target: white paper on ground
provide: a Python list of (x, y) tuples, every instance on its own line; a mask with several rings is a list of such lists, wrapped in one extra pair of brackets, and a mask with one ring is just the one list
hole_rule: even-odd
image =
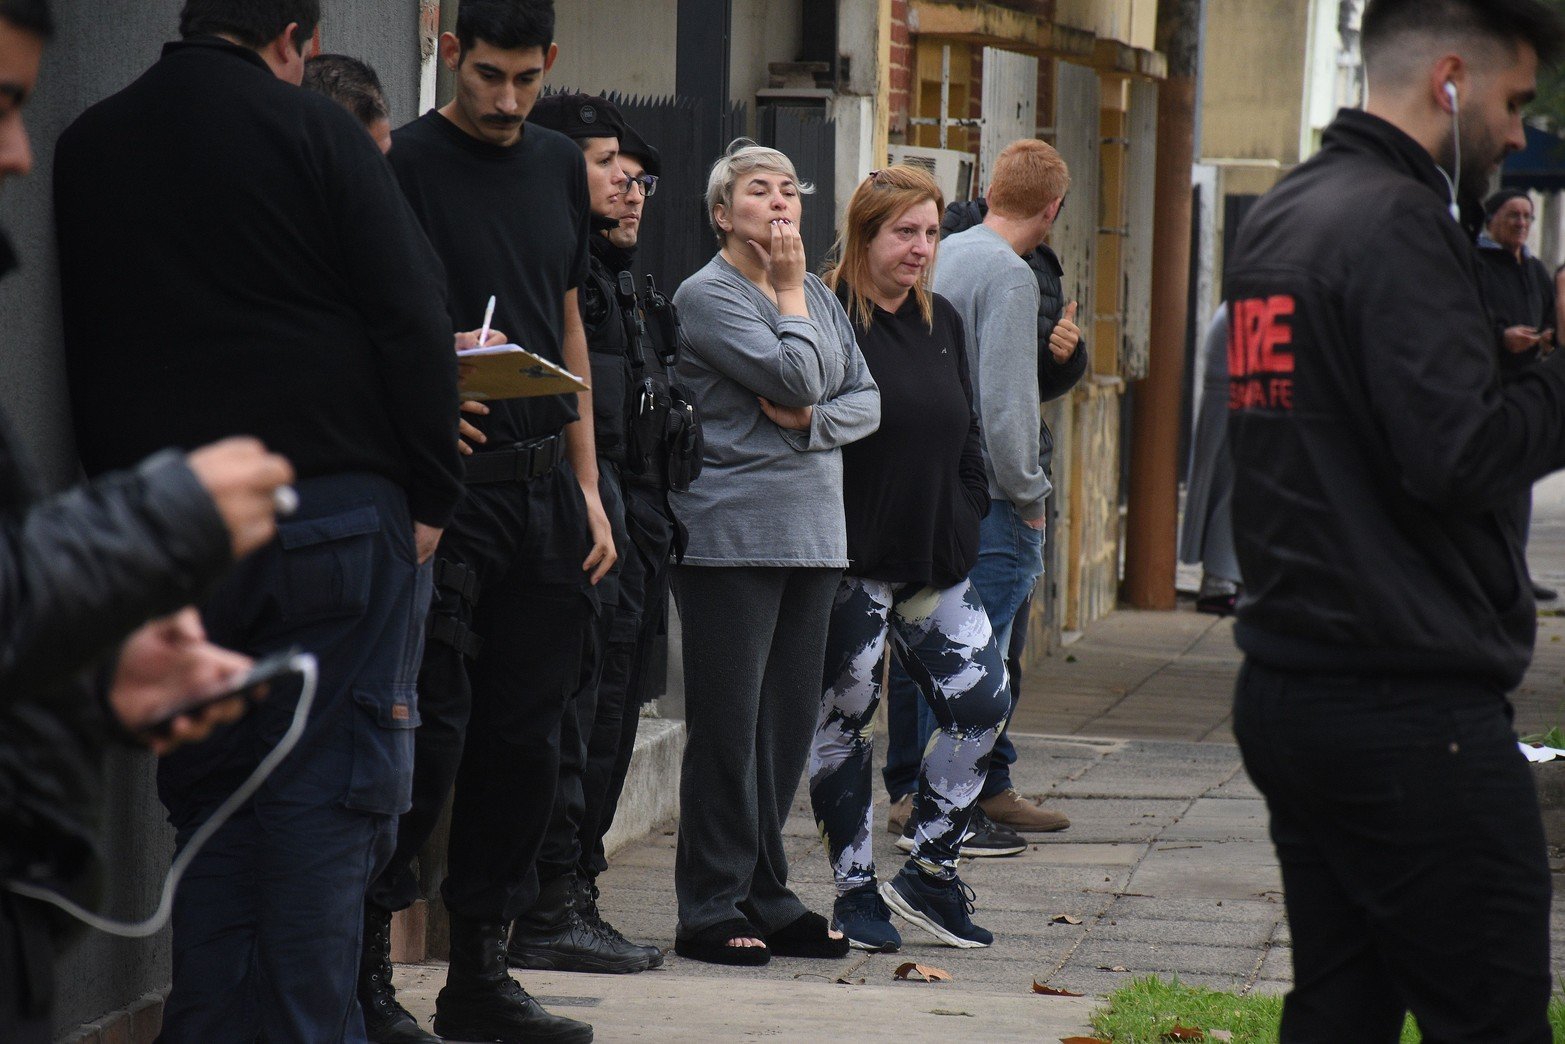
[(1565, 749), (1543, 746), (1536, 746), (1522, 741), (1519, 745), (1526, 758), (1531, 762), (1547, 762), (1559, 758), (1565, 758)]

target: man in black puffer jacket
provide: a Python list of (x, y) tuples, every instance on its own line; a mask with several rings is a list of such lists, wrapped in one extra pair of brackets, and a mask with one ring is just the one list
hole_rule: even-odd
[(1500, 381), (1495, 331), (1485, 312), (1474, 253), (1476, 197), (1506, 152), (1523, 146), (1523, 107), (1534, 96), (1537, 66), (1565, 52), (1565, 22), (1539, 0), (1370, 0), (1362, 19), (1362, 46), (1370, 92), (1364, 110), (1342, 110), (1324, 133), (1321, 151), (1282, 180), (1247, 216), (1228, 259), (1230, 443), (1234, 462), (1233, 521), (1243, 581), (1235, 638), (1246, 657), (1237, 682), (1233, 725), (1247, 771), (1267, 801), (1293, 939), (1294, 987), (1283, 1004), (1280, 1041), (1395, 1042), (1410, 1008), (1426, 1041), (1549, 1042), (1551, 880), (1532, 774), (1518, 747), (1507, 693), (1521, 681), (1533, 648), (1537, 619), (1526, 570), (1519, 508), (1533, 481), (1565, 464), (1565, 369), (1547, 360)]
[[(96, 843), (105, 743), (176, 709), (194, 693), (218, 688), (250, 661), (205, 642), (193, 609), (141, 627), (149, 618), (190, 604), (225, 572), (234, 559), (270, 539), (274, 530), (272, 493), (292, 476), (288, 465), (252, 440), (232, 440), (186, 454), (157, 453), (132, 471), (117, 472), (54, 496), (42, 497), (6, 418), (0, 415), (0, 1040), (12, 1044), (51, 1039), (52, 969), (63, 922), (41, 904), (5, 890), (7, 880), (88, 898), (98, 871)], [(31, 157), (19, 111), (34, 83), (50, 20), (45, 0), (0, 0), (0, 178), (28, 172)], [(232, 704), (181, 719), (159, 750), (196, 738), (240, 710)], [(0, 233), (0, 278), (17, 262)]]
[[(1063, 265), (1048, 244), (1041, 244), (1023, 258), (1036, 275), (1040, 293), (1037, 324), (1039, 403), (1052, 401), (1068, 393), (1084, 375), (1088, 360), (1087, 345), (1075, 325), (1074, 301), (1068, 304), (1063, 285)], [(888, 710), (894, 709), (884, 778), (893, 804), (910, 800), (925, 746), (935, 727), (932, 715), (898, 662), (893, 660)], [(1016, 749), (1004, 730), (995, 745), (988, 776), (978, 804), (989, 819), (1005, 828), (1037, 832), (1064, 829), (1070, 822), (1063, 814), (1042, 807), (1018, 795), (1012, 787), (1009, 769), (1016, 759)], [(1007, 656), (1013, 712), (1021, 690), (1021, 662), (1031, 604), (1030, 596), (1018, 609)], [(942, 239), (981, 224), (988, 209), (985, 199), (949, 203), (941, 224)], [(1047, 423), (1040, 419), (1040, 461), (1046, 473), (1052, 475), (1053, 438)], [(890, 829), (901, 832), (906, 813)], [(898, 809), (894, 806), (891, 818), (896, 820)]]

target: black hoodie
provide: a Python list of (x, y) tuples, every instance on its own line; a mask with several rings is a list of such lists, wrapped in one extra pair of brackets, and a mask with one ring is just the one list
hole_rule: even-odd
[(1532, 482), (1565, 463), (1565, 371), (1549, 363), (1531, 367), (1503, 386), (1498, 379), (1494, 339), (1480, 296), (1472, 234), (1450, 216), (1448, 184), (1427, 151), (1391, 124), (1362, 112), (1344, 110), (1326, 131), (1322, 151), (1289, 175), (1247, 215), (1230, 260), (1226, 286), (1230, 309), (1230, 439), (1235, 464), (1234, 529), (1245, 586), (1235, 638), (1247, 655), (1277, 667), (1301, 671), (1463, 677), (1507, 691), (1519, 682), (1530, 658), (1536, 623), (1517, 504)]

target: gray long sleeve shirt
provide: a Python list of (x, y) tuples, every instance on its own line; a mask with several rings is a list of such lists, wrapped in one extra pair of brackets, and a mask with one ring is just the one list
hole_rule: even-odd
[(1040, 295), (1035, 275), (1005, 239), (988, 227), (979, 225), (941, 241), (933, 288), (955, 306), (962, 318), (991, 498), (1009, 501), (1024, 519), (1041, 518), (1052, 486), (1041, 462), (1041, 416), (1039, 410), (1037, 315)]
[[(690, 532), (684, 564), (718, 566), (847, 567), (840, 446), (873, 433), (879, 425), (880, 396), (856, 343), (854, 332), (837, 298), (814, 275), (806, 275), (805, 290), (809, 317), (782, 315), (760, 289), (719, 255), (680, 285), (674, 298), (689, 342), (678, 363), (678, 375), (694, 395), (701, 414), (705, 446), (703, 470), (688, 492), (671, 495), (672, 508)], [(787, 407), (814, 406), (809, 432), (781, 429), (763, 414), (757, 396)]]

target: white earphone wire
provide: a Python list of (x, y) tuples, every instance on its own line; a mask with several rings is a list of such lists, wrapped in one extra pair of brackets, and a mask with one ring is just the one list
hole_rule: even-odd
[(4, 888), (16, 894), (51, 904), (91, 927), (106, 933), (127, 938), (142, 938), (158, 933), (170, 919), (176, 889), (187, 868), (205, 844), (258, 789), (299, 742), (316, 695), (318, 668), (316, 658), (307, 652), (293, 656), (288, 666), (303, 678), (301, 694), (288, 728), (276, 746), (257, 766), (243, 784), (230, 795), (195, 832), (173, 862), (165, 878), (159, 906), (152, 915), (140, 921), (128, 922), (108, 918), (88, 910), (57, 892), (15, 879), (0, 882)]

